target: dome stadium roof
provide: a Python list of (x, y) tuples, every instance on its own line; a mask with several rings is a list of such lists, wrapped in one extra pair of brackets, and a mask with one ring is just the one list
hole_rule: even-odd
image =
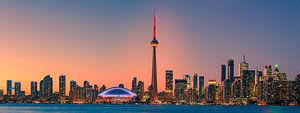
[(111, 87), (113, 88), (110, 88), (103, 92), (99, 94), (98, 95), (98, 96), (103, 97), (132, 97), (136, 96), (136, 94), (125, 88), (115, 87)]

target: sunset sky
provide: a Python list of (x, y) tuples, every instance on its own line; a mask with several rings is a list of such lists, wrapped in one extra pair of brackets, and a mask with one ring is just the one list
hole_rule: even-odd
[(245, 54), (250, 65), (251, 69), (260, 68), (267, 64), (279, 64), (280, 72), (286, 72), (289, 80), (293, 80), (297, 73), (300, 73), (300, 0), (188, 0), (87, 0), (2, 0), (0, 4), (0, 89), (6, 89), (6, 80), (18, 81), (22, 83), (22, 88), (29, 95), (30, 87), (30, 81), (40, 81), (46, 74), (50, 74), (54, 80), (54, 91), (58, 91), (58, 78), (60, 74), (67, 74), (67, 89), (71, 80), (76, 80), (81, 86), (86, 79), (92, 84), (100, 85), (104, 84), (109, 88), (123, 82), (127, 88), (131, 89), (131, 81), (134, 76), (145, 81), (145, 89), (151, 82), (151, 60), (152, 50), (150, 43), (152, 38), (153, 8), (157, 9), (158, 39), (161, 45), (157, 48), (158, 80), (159, 91), (164, 89), (165, 69), (174, 69), (174, 78), (181, 78), (185, 74), (199, 73), (205, 76), (205, 80), (212, 79), (220, 80), (220, 65), (226, 63), (229, 58), (235, 58), (236, 76), (238, 63), (242, 61), (242, 55)]

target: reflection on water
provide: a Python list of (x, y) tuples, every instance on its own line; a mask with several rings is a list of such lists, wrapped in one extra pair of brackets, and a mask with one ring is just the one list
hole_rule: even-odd
[(281, 113), (296, 112), (300, 113), (300, 107), (296, 106), (266, 106), (262, 107), (258, 106), (184, 106), (162, 105), (69, 105), (64, 105), (44, 104), (0, 104), (0, 112), (3, 113), (50, 113), (67, 113), (65, 112), (72, 113), (80, 113), (84, 112), (91, 113), (170, 113), (168, 112), (175, 113), (195, 113), (199, 112), (204, 113)]

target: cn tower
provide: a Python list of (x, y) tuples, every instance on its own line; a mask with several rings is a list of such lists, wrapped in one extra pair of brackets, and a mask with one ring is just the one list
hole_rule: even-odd
[(151, 94), (150, 99), (153, 104), (154, 101), (154, 103), (158, 100), (157, 91), (158, 93), (157, 86), (157, 71), (156, 56), (156, 48), (158, 47), (159, 43), (157, 39), (156, 38), (156, 20), (155, 9), (154, 12), (154, 18), (153, 33), (153, 40), (151, 41), (151, 45), (153, 48), (152, 64), (152, 79), (151, 84), (152, 90)]

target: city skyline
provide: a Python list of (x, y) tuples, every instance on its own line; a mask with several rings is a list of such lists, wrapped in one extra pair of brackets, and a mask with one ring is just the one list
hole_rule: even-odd
[[(299, 53), (297, 53), (297, 44), (300, 26), (297, 21), (300, 17), (296, 12), (299, 11), (299, 7), (295, 7), (291, 2), (285, 2), (284, 6), (277, 6), (282, 2), (276, 1), (270, 4), (262, 3), (268, 8), (252, 3), (249, 7), (258, 7), (257, 11), (250, 11), (242, 8), (241, 10), (246, 11), (248, 15), (241, 14), (237, 11), (230, 12), (231, 10), (228, 3), (224, 5), (220, 3), (212, 4), (208, 2), (202, 2), (192, 1), (195, 3), (215, 6), (213, 11), (222, 14), (232, 15), (219, 20), (218, 15), (211, 15), (207, 14), (199, 8), (183, 8), (179, 5), (175, 3), (168, 5), (164, 2), (150, 2), (145, 3), (137, 2), (133, 5), (129, 4), (125, 5), (120, 8), (116, 8), (120, 2), (108, 2), (114, 8), (104, 7), (108, 10), (111, 10), (115, 12), (124, 10), (122, 14), (109, 14), (94, 5), (90, 8), (88, 8), (93, 2), (84, 3), (84, 10), (79, 12), (80, 16), (76, 14), (77, 8), (81, 2), (77, 3), (69, 3), (72, 5), (66, 5), (67, 9), (62, 5), (54, 6), (60, 3), (63, 4), (67, 2), (57, 2), (48, 4), (42, 3), (32, 3), (37, 6), (32, 8), (30, 3), (24, 4), (9, 2), (0, 5), (2, 14), (3, 12), (5, 18), (2, 18), (0, 23), (6, 27), (1, 27), (0, 49), (2, 52), (0, 60), (1, 75), (0, 82), (0, 89), (5, 89), (6, 80), (11, 80), (22, 83), (22, 89), (26, 89), (27, 95), (30, 89), (30, 81), (40, 81), (44, 75), (49, 74), (54, 78), (54, 91), (58, 91), (58, 77), (61, 73), (67, 75), (67, 84), (71, 80), (75, 80), (82, 85), (83, 81), (87, 80), (94, 84), (100, 85), (104, 84), (108, 87), (116, 86), (120, 83), (125, 84), (126, 87), (130, 87), (132, 77), (136, 76), (140, 80), (144, 80), (147, 87), (150, 83), (151, 79), (151, 50), (149, 46), (149, 37), (151, 37), (153, 6), (147, 6), (154, 3), (158, 12), (159, 26), (158, 33), (162, 44), (158, 51), (158, 87), (159, 91), (164, 90), (165, 70), (170, 69), (174, 70), (174, 78), (180, 78), (184, 75), (197, 73), (206, 77), (205, 81), (212, 79), (216, 79), (220, 82), (220, 68), (221, 64), (227, 64), (227, 60), (234, 56), (235, 60), (235, 75), (238, 75), (238, 65), (242, 60), (242, 55), (246, 54), (251, 70), (258, 66), (262, 70), (265, 65), (269, 64), (273, 65), (278, 64), (281, 71), (286, 72), (289, 80), (292, 80), (299, 72)], [(120, 23), (118, 15), (124, 18)], [(251, 16), (256, 16), (255, 20), (251, 21)], [(271, 23), (278, 23), (278, 28)], [(85, 19), (92, 21), (91, 22), (80, 20)], [(254, 14), (259, 11), (265, 11), (265, 12)], [(279, 7), (275, 11), (273, 6)], [(12, 11), (9, 13), (4, 13), (3, 11)], [(138, 5), (149, 7), (142, 8)], [(183, 5), (190, 5), (191, 3), (186, 3)], [(60, 13), (61, 9), (66, 12)], [(139, 11), (135, 11), (135, 9), (142, 9)], [(232, 30), (223, 29), (227, 27)], [(48, 12), (49, 15), (42, 14)], [(22, 15), (22, 19), (17, 18)], [(211, 25), (206, 25), (208, 21)], [(177, 11), (173, 8), (179, 8)], [(221, 9), (225, 10), (223, 14)], [(200, 21), (194, 21), (200, 18)], [(287, 17), (290, 21), (286, 21)], [(213, 19), (210, 21), (205, 19)], [(267, 22), (263, 24), (259, 22)], [(51, 8), (58, 8), (57, 10)], [(186, 13), (190, 11), (194, 12)]]

